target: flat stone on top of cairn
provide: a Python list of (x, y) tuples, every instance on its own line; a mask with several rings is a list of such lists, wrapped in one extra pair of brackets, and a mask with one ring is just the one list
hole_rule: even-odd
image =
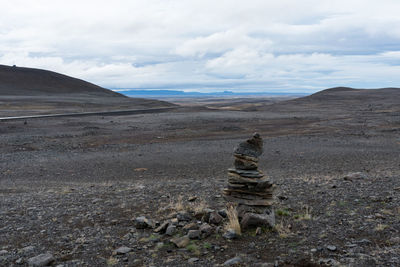
[(234, 168), (228, 169), (228, 186), (224, 190), (224, 195), (225, 201), (236, 203), (241, 226), (244, 229), (253, 226), (275, 226), (275, 215), (272, 207), (273, 197), (273, 186), (268, 179), (262, 172), (258, 170), (258, 158), (263, 152), (263, 141), (259, 134), (255, 133), (252, 137), (244, 142), (240, 143), (234, 151)]

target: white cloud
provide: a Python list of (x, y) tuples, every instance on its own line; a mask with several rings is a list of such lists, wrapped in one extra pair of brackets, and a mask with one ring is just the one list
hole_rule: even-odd
[(269, 49), (272, 45), (272, 41), (265, 39), (258, 39), (249, 37), (246, 32), (242, 29), (233, 29), (223, 32), (217, 32), (205, 37), (197, 37), (193, 39), (189, 39), (177, 47), (175, 52), (179, 55), (184, 56), (196, 56), (202, 57), (207, 54), (220, 53), (228, 51), (240, 47), (248, 48), (252, 48), (256, 50), (264, 50)]
[(357, 87), (399, 86), (400, 80), (398, 59), (400, 52), (400, 2), (395, 0), (369, 1), (365, 0), (307, 1), (288, 0), (276, 1), (253, 0), (247, 1), (222, 0), (182, 1), (175, 0), (119, 1), (92, 0), (84, 1), (18, 0), (10, 1), (0, 0), (0, 64), (17, 65), (49, 69), (91, 81), (103, 86), (113, 87), (164, 88), (181, 88), (191, 90), (268, 90), (273, 89), (311, 91), (337, 85), (345, 85)]

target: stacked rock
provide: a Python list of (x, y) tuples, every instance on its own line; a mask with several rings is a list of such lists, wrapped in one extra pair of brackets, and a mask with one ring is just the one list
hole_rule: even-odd
[(273, 226), (275, 223), (275, 218), (272, 206), (273, 198), (273, 186), (268, 179), (262, 172), (258, 170), (258, 158), (263, 152), (263, 141), (259, 134), (255, 133), (253, 137), (244, 142), (240, 143), (234, 152), (234, 168), (228, 169), (229, 178), (227, 187), (224, 191), (224, 197), (226, 201), (236, 203), (241, 226), (244, 229), (251, 226)]

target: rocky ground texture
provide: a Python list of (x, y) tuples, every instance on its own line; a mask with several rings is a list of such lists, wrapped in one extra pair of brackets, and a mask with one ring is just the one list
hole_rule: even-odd
[[(282, 111), (275, 105), (272, 110), (256, 111), (227, 111), (190, 108), (159, 114), (80, 118), (61, 118), (0, 122), (0, 266), (6, 266), (245, 266), (400, 266), (400, 110), (392, 107), (379, 106), (370, 110), (360, 106), (325, 110), (319, 107), (288, 111), (288, 103)], [(258, 132), (264, 138), (264, 154), (259, 158), (258, 167), (276, 186), (274, 201), (276, 224), (273, 228), (250, 229), (235, 238), (226, 237), (226, 204), (221, 193), (227, 184), (227, 169), (232, 167), (232, 154), (235, 146), (254, 132)]]

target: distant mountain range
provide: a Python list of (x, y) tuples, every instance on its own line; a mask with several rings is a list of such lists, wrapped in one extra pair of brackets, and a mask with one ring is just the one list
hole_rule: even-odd
[(124, 89), (112, 89), (118, 92), (127, 96), (135, 97), (158, 98), (166, 98), (170, 97), (171, 98), (208, 97), (231, 97), (262, 96), (303, 96), (308, 95), (303, 93), (291, 93), (269, 92), (238, 92), (240, 93), (230, 91), (216, 92), (207, 93), (199, 92), (188, 92), (177, 90), (154, 90)]
[(109, 97), (126, 98), (126, 96), (132, 97), (149, 98), (153, 99), (160, 98), (178, 98), (213, 97), (228, 98), (237, 97), (266, 97), (281, 96), (302, 97), (295, 101), (337, 101), (372, 98), (379, 99), (390, 99), (390, 101), (399, 101), (400, 89), (396, 88), (370, 89), (366, 90), (362, 89), (356, 89), (345, 87), (337, 87), (324, 90), (313, 94), (276, 92), (237, 92), (228, 91), (208, 93), (196, 92), (187, 92), (180, 90), (161, 90), (127, 89), (115, 88), (112, 90), (106, 89), (86, 81), (58, 73), (46, 70), (22, 67), (0, 65), (0, 96), (55, 96), (59, 95), (72, 96), (101, 97)]

